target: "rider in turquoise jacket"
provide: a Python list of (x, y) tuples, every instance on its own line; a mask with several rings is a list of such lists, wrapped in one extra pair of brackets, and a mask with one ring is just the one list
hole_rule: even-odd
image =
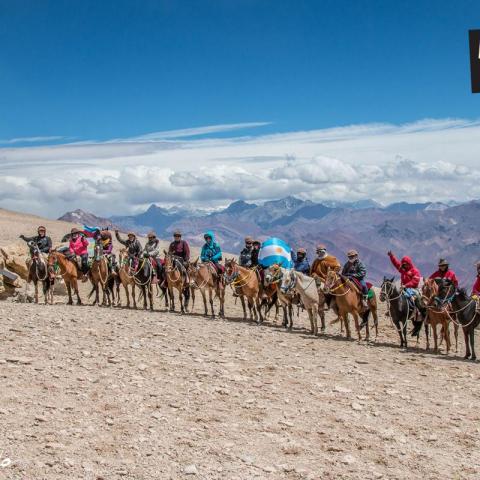
[(205, 242), (206, 242), (202, 248), (200, 257), (202, 262), (212, 262), (217, 265), (222, 259), (222, 253), (220, 245), (215, 241), (215, 237), (213, 231), (207, 231), (204, 235)]

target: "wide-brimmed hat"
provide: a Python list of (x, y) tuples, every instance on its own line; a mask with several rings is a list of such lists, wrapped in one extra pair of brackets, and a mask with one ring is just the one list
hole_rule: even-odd
[(327, 249), (326, 245), (322, 244), (318, 244), (316, 248), (317, 251), (323, 250), (327, 250)]
[(129, 231), (127, 234), (127, 238), (128, 236), (132, 236), (136, 237), (136, 235), (133, 231)]
[(250, 236), (246, 236), (244, 240), (246, 244), (247, 243), (253, 243), (253, 238)]
[(71, 229), (71, 233), (72, 235), (77, 233), (81, 233), (81, 232), (77, 227), (76, 229), (75, 227)]
[(441, 266), (449, 266), (449, 264), (447, 260), (442, 258), (441, 258), (438, 263), (439, 268)]
[(41, 225), (41, 226), (38, 227), (37, 232), (44, 231), (46, 232), (46, 227), (45, 227)]
[(347, 252), (347, 257), (351, 257), (358, 256), (358, 252), (355, 250), (351, 250)]
[(182, 236), (182, 234), (180, 230), (175, 230), (173, 233), (174, 238), (176, 236)]
[(147, 235), (147, 238), (154, 238), (156, 237), (156, 233), (154, 231), (150, 231)]

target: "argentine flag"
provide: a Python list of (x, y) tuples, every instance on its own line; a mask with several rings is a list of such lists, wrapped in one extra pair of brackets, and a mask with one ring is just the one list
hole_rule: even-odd
[(259, 262), (264, 267), (269, 267), (275, 264), (281, 264), (285, 268), (292, 268), (293, 264), (291, 254), (291, 247), (281, 239), (272, 237), (262, 243), (259, 254)]

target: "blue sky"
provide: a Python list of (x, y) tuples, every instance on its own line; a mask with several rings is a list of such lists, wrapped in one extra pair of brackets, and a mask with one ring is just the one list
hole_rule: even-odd
[(0, 138), (68, 136), (77, 140), (129, 137), (156, 131), (241, 122), (272, 122), (261, 129), (261, 133), (293, 131), (372, 122), (404, 123), (426, 118), (478, 118), (480, 109), (480, 96), (470, 94), (467, 29), (480, 27), (480, 1), (319, 1), (206, 0), (202, 1), (95, 1), (1, 0), (0, 53)]
[(152, 203), (216, 209), (238, 199), (256, 202), (291, 195), (318, 201), (327, 200), (351, 201), (370, 198), (386, 204), (397, 201), (467, 200), (480, 197), (480, 96), (470, 94), (468, 28), (480, 28), (480, 1), (410, 1), (370, 0), (354, 1), (168, 0), (94, 1), (0, 0), (0, 207), (55, 216), (78, 207), (104, 215), (142, 211)]

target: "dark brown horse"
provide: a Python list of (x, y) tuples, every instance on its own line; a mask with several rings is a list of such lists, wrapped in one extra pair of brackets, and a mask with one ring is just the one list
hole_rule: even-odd
[(64, 254), (53, 250), (48, 257), (48, 265), (49, 273), (52, 278), (55, 274), (56, 267), (63, 278), (68, 292), (68, 304), (73, 305), (72, 288), (77, 297), (77, 304), (81, 306), (82, 302), (79, 294), (78, 283), (78, 279), (81, 274), (79, 272), (79, 268), (76, 262), (68, 259)]
[(31, 255), (31, 259), (27, 261), (28, 273), (27, 283), (33, 282), (35, 290), (35, 303), (39, 303), (39, 292), (38, 285), (41, 281), (45, 301), (45, 304), (53, 304), (53, 288), (54, 278), (49, 275), (47, 258), (46, 260), (38, 248), (38, 246), (32, 242), (29, 242), (29, 244)]
[(89, 277), (93, 286), (92, 292), (89, 295), (89, 299), (93, 292), (95, 293), (95, 299), (92, 305), (100, 305), (99, 293), (101, 288), (102, 294), (102, 306), (111, 306), (112, 302), (110, 297), (111, 279), (112, 281), (107, 259), (103, 253), (103, 248), (101, 244), (96, 244), (94, 250), (94, 256), (90, 270)]
[(175, 311), (175, 306), (174, 289), (177, 290), (180, 304), (180, 313), (184, 314), (188, 309), (190, 294), (190, 287), (187, 281), (187, 271), (180, 259), (168, 252), (164, 251), (165, 259), (164, 269), (168, 288), (168, 293), (170, 300), (170, 311)]

